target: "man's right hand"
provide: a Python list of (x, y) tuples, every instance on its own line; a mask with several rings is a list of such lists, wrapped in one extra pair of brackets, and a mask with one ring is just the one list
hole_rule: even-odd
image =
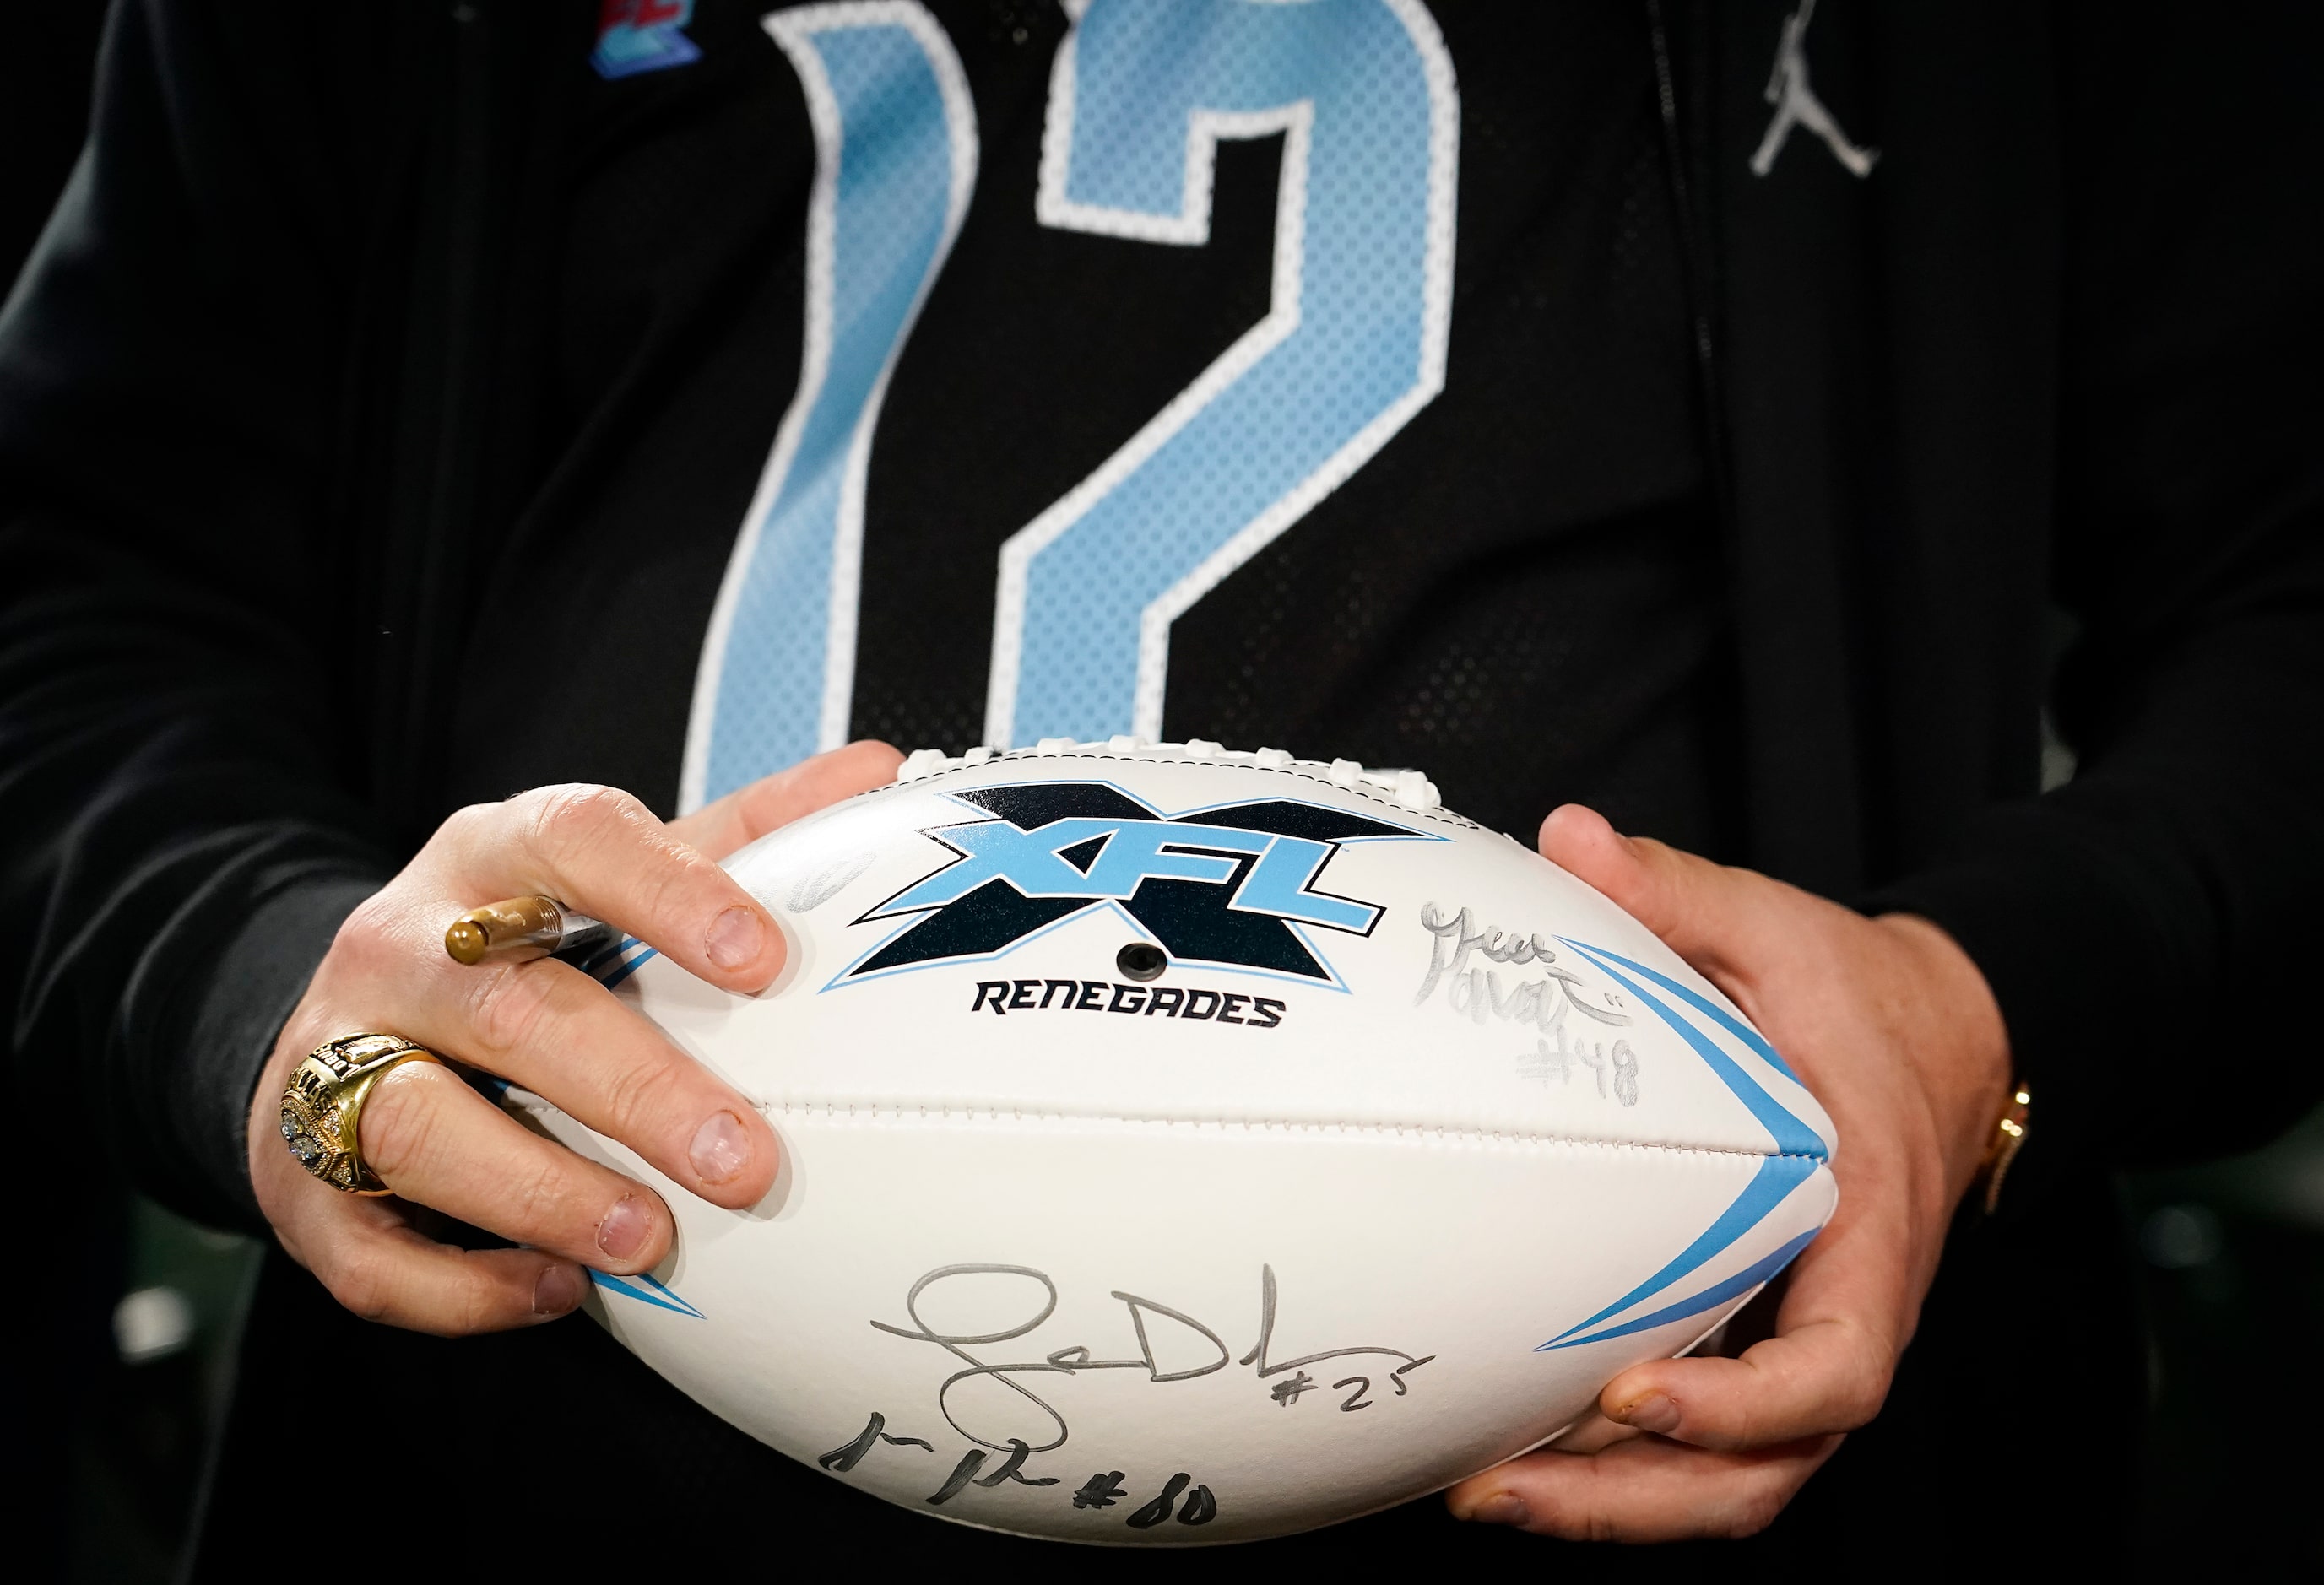
[[(619, 1275), (650, 1269), (667, 1255), (674, 1227), (654, 1191), (526, 1130), (442, 1064), (407, 1061), (379, 1079), (361, 1111), (360, 1153), (394, 1195), (352, 1196), (308, 1174), (288, 1152), (279, 1130), (280, 1098), (291, 1069), (314, 1047), (344, 1035), (391, 1032), (521, 1085), (632, 1150), (675, 1183), (716, 1205), (740, 1209), (758, 1202), (776, 1177), (778, 1142), (753, 1106), (587, 975), (553, 959), (462, 968), (444, 952), (443, 931), (464, 910), (510, 897), (544, 893), (637, 936), (705, 981), (746, 995), (764, 989), (781, 972), (786, 948), (777, 923), (714, 862), (770, 829), (893, 778), (900, 756), (884, 743), (861, 742), (816, 757), (666, 825), (626, 793), (591, 785), (547, 788), (455, 813), (392, 881), (350, 915), (284, 1028), (254, 1095), (247, 1139), (256, 1199), (285, 1249), (357, 1315), (441, 1335), (498, 1330), (553, 1319), (576, 1308), (587, 1290), (583, 1265)], [(469, 1251), (430, 1239), (413, 1224), (411, 1206), (426, 1206), (521, 1246)]]

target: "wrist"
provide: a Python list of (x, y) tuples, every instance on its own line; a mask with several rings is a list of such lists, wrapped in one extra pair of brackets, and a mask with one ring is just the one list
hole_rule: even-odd
[(1939, 1128), (1950, 1201), (1959, 1202), (1986, 1161), (1997, 1124), (2011, 1106), (2015, 1086), (2011, 1044), (1997, 1000), (1982, 972), (1950, 934), (1925, 917), (1902, 913), (1879, 916), (1872, 923), (1887, 932), (1910, 965), (1909, 981), (1916, 989), (1900, 1010), (1910, 1024), (1903, 1046), (1915, 1065)]
[(278, 1044), (345, 917), (378, 887), (374, 880), (321, 876), (279, 892), (259, 906), (222, 948), (197, 1012), (188, 1060), (199, 1068), (206, 1113), (198, 1120), (211, 1176), (246, 1211), (258, 1212), (252, 1119), (262, 1115), (272, 1130), (282, 1074), (275, 1071)]

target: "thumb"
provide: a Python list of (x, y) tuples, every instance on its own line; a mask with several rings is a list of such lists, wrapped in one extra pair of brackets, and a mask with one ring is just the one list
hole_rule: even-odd
[(903, 756), (886, 742), (863, 740), (822, 753), (733, 791), (698, 810), (669, 823), (669, 830), (714, 860), (721, 860), (765, 834), (835, 802), (891, 781)]
[(1750, 899), (1742, 874), (1649, 838), (1630, 838), (1618, 833), (1601, 815), (1582, 805), (1564, 805), (1553, 811), (1542, 825), (1539, 846), (1544, 857), (1604, 894), (1700, 969), (1708, 970), (1748, 926)]

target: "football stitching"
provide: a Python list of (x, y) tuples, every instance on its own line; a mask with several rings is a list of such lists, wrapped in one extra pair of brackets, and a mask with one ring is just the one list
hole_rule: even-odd
[[(751, 1100), (748, 1103), (762, 1114), (816, 1114), (875, 1120), (884, 1116), (921, 1121), (1054, 1124), (1102, 1123), (1139, 1127), (1302, 1133), (1340, 1133), (1378, 1136), (1415, 1142), (1547, 1145), (1763, 1160), (1775, 1157), (1828, 1162), (1829, 1157), (1811, 1152), (1757, 1151), (1745, 1148), (1442, 1126), (1323, 1120), (1199, 1118), (1094, 1111), (1074, 1112), (866, 1101), (805, 1101)], [(511, 1086), (503, 1103), (536, 1114), (568, 1115), (545, 1099)]]
[[(961, 775), (1006, 762), (1030, 760), (1084, 760), (1105, 763), (1134, 763), (1154, 765), (1194, 765), (1285, 775), (1307, 780), (1343, 795), (1360, 798), (1396, 812), (1399, 817), (1422, 819), (1472, 831), (1484, 831), (1480, 824), (1450, 811), (1416, 811), (1388, 798), (1358, 788), (1342, 787), (1312, 772), (1280, 767), (1217, 760), (1161, 759), (1126, 753), (1026, 750), (1016, 750), (999, 754), (977, 766), (954, 766), (903, 782), (890, 783), (890, 787), (918, 786), (949, 776)], [(867, 797), (890, 788), (873, 788), (854, 797)]]
[(842, 1115), (876, 1120), (883, 1116), (922, 1120), (1010, 1123), (1108, 1123), (1155, 1128), (1181, 1128), (1373, 1135), (1425, 1141), (1572, 1146), (1618, 1150), (1641, 1150), (1762, 1160), (1775, 1156), (1820, 1161), (1827, 1158), (1809, 1152), (1757, 1151), (1743, 1148), (1429, 1125), (1324, 1120), (1204, 1118), (1094, 1111), (1086, 1112), (881, 1102), (752, 1101), (759, 1112)]

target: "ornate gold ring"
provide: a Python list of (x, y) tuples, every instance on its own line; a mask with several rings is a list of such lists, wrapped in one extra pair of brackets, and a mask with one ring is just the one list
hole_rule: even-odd
[(392, 1190), (363, 1163), (358, 1145), (361, 1108), (379, 1077), (407, 1060), (440, 1061), (434, 1053), (396, 1035), (370, 1033), (340, 1037), (319, 1046), (299, 1064), (287, 1083), (281, 1103), (281, 1131), (292, 1156), (311, 1174), (340, 1190), (362, 1195), (383, 1195)]

